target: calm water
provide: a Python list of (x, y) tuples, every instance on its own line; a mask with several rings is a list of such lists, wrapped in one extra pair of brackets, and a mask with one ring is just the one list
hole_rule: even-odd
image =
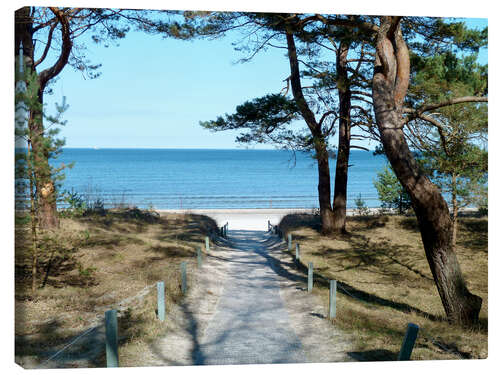
[[(63, 189), (73, 189), (85, 196), (99, 197), (108, 205), (121, 203), (134, 204), (142, 208), (153, 206), (157, 209), (236, 208), (307, 208), (318, 207), (317, 192), (317, 169), (315, 161), (308, 154), (296, 154), (295, 164), (291, 152), (279, 150), (213, 150), (191, 149), (76, 149), (66, 148), (55, 164), (75, 162), (74, 168), (65, 171), (66, 177), (63, 183)], [(354, 200), (361, 194), (368, 207), (377, 207), (379, 203), (373, 181), (377, 172), (385, 166), (384, 156), (373, 156), (372, 152), (355, 150), (351, 153), (348, 190), (348, 207), (355, 207)], [(332, 199), (335, 164), (335, 160), (331, 160)]]

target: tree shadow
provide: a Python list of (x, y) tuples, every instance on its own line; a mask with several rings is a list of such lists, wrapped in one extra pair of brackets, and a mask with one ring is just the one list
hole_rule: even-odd
[(353, 352), (348, 352), (347, 355), (353, 359), (357, 361), (363, 361), (361, 362), (367, 361), (371, 362), (376, 361), (396, 361), (399, 354), (388, 350), (382, 349), (376, 349), (372, 350)]
[(475, 219), (471, 218), (465, 219), (459, 219), (459, 226), (460, 226), (458, 238), (457, 243), (463, 246), (471, 249), (488, 253), (488, 219)]
[[(297, 261), (293, 253), (288, 252), (286, 244), (279, 239), (278, 236), (273, 235), (269, 237), (267, 244), (269, 248), (269, 252), (265, 255), (270, 261), (277, 273), (293, 281), (306, 281), (307, 277), (308, 267), (300, 261)], [(354, 287), (344, 282), (337, 281), (338, 291), (346, 296), (360, 301), (366, 303), (385, 307), (389, 307), (405, 313), (414, 313), (433, 321), (446, 321), (443, 317), (437, 316), (405, 303), (388, 300), (373, 293), (369, 293)], [(293, 263), (296, 267), (305, 276), (299, 277), (292, 274), (287, 270), (283, 266), (279, 259), (272, 254), (277, 251), (284, 251), (293, 259)], [(329, 279), (314, 271), (314, 284), (325, 288), (329, 288)]]
[[(31, 337), (27, 336), (15, 336), (15, 353), (16, 361), (22, 368), (42, 368), (46, 369), (53, 368), (98, 367), (105, 367), (105, 362), (103, 354), (105, 347), (105, 332), (104, 325), (100, 324), (89, 329), (68, 333), (60, 330), (61, 323), (58, 319), (54, 319), (40, 326), (38, 334)], [(25, 366), (23, 366), (25, 357), (31, 357), (36, 359)]]
[(156, 245), (149, 248), (146, 250), (161, 254), (165, 258), (180, 258), (193, 257), (196, 253), (195, 249), (182, 247)]

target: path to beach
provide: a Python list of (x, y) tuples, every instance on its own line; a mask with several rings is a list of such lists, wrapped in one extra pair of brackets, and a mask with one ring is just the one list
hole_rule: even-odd
[(190, 290), (182, 305), (176, 306), (169, 316), (172, 328), (166, 336), (151, 346), (151, 351), (145, 355), (146, 365), (200, 365), (294, 363), (351, 361), (347, 354), (351, 350), (349, 338), (337, 329), (326, 319), (326, 308), (315, 296), (305, 290), (305, 276), (296, 271), (288, 255), (283, 253), (282, 246), (277, 237), (265, 231), (230, 229), (228, 239), (218, 244), (218, 248), (207, 257), (202, 268), (191, 281)]

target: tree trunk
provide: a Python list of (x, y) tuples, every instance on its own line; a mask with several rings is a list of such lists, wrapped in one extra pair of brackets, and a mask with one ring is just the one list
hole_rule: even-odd
[(453, 210), (452, 217), (452, 228), (453, 226), (452, 235), (452, 245), (454, 249), (456, 246), (457, 235), (458, 225), (458, 204), (456, 191), (457, 177), (455, 173), (453, 173), (452, 176), (452, 212)]
[(330, 181), (329, 158), (326, 141), (322, 133), (320, 124), (317, 122), (314, 114), (309, 107), (303, 95), (300, 78), (300, 72), (296, 49), (292, 32), (287, 32), (286, 36), (287, 38), (288, 54), (290, 66), (290, 80), (294, 99), (312, 135), (315, 149), (318, 166), (318, 194), (322, 231), (322, 235), (329, 235), (335, 232), (334, 227), (333, 213), (331, 203), (331, 190)]
[(329, 157), (325, 142), (318, 139), (315, 143), (317, 163), (318, 165), (318, 196), (320, 209), (321, 225), (321, 233), (324, 235), (330, 235), (336, 232), (335, 227), (334, 217), (331, 205), (331, 187), (330, 178)]
[[(34, 174), (36, 182), (36, 190), (38, 214), (39, 225), (41, 229), (52, 229), (59, 226), (59, 221), (57, 211), (55, 186), (49, 171), (48, 152), (44, 150), (43, 103), (43, 91), (48, 80), (44, 78), (44, 82), (40, 82), (40, 86), (38, 96), (40, 105), (40, 109), (30, 109), (29, 120), (28, 124), (31, 137), (30, 141), (35, 162), (34, 167)], [(15, 12), (15, 53), (18, 57), (21, 41), (23, 46), (23, 51), (27, 71), (34, 72), (33, 64), (34, 60), (33, 29), (32, 21), (29, 7), (23, 7)]]
[(470, 293), (467, 288), (452, 243), (452, 225), (447, 204), (434, 184), (422, 174), (410, 151), (403, 134), (402, 106), (409, 81), (409, 54), (401, 33), (398, 17), (382, 17), (376, 48), (377, 51), (373, 82), (373, 101), (376, 120), (385, 152), (399, 180), (409, 193), (418, 222), (427, 259), (447, 316), (451, 321), (465, 325), (477, 321), (482, 302), (481, 298)]
[(348, 173), (348, 167), (350, 152), (350, 121), (351, 99), (350, 84), (348, 80), (347, 65), (347, 57), (349, 49), (348, 45), (342, 42), (337, 54), (337, 85), (339, 100), (339, 117), (338, 148), (335, 178), (333, 208), (333, 226), (332, 230), (337, 233), (345, 233), (346, 217), (347, 191)]
[[(57, 195), (50, 169), (48, 152), (44, 146), (44, 139), (43, 114), (35, 110), (33, 114), (32, 130), (32, 134), (38, 134), (32, 140), (32, 147), (35, 158), (35, 165), (36, 187), (39, 215), (38, 213), (39, 222), (40, 229), (53, 229), (59, 227), (59, 220), (57, 210)], [(41, 88), (39, 94), (39, 102), (43, 104), (43, 91)], [(35, 120), (38, 116), (39, 120)]]

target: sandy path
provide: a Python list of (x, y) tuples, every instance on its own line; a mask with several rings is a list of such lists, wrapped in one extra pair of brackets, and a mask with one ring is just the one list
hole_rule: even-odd
[(157, 341), (145, 355), (143, 366), (160, 365), (229, 364), (323, 362), (348, 361), (347, 352), (351, 349), (348, 337), (337, 329), (325, 318), (326, 310), (315, 296), (304, 291), (304, 277), (295, 270), (287, 255), (283, 253), (276, 237), (263, 231), (239, 230), (229, 230), (229, 242), (220, 245), (218, 250), (214, 250), (194, 279), (187, 297), (182, 305), (172, 311), (169, 316), (173, 329), (163, 338)]

